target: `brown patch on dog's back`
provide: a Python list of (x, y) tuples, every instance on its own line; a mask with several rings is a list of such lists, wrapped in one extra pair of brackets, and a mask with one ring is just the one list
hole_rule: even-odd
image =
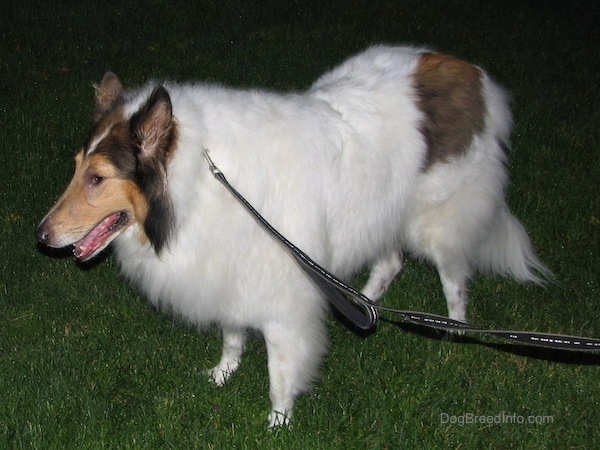
[(481, 70), (467, 62), (447, 55), (431, 53), (421, 55), (415, 74), (413, 75), (418, 96), (417, 105), (425, 116), (421, 128), (426, 140), (428, 150), (425, 168), (437, 163), (446, 161), (452, 157), (462, 155), (468, 148), (475, 134), (483, 130), (485, 117), (485, 104), (482, 93)]

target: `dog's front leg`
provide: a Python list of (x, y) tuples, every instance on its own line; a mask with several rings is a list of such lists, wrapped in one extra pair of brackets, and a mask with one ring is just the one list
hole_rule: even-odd
[(230, 328), (224, 327), (222, 331), (223, 337), (223, 348), (220, 362), (213, 368), (207, 371), (208, 375), (210, 376), (217, 386), (221, 386), (225, 383), (232, 373), (236, 371), (240, 364), (245, 345), (246, 337), (245, 331), (235, 328)]
[(326, 350), (326, 340), (324, 324), (318, 315), (309, 316), (309, 320), (305, 321), (299, 320), (297, 316), (294, 321), (283, 323), (270, 324), (263, 329), (268, 355), (268, 366), (270, 390), (270, 396), (272, 408), (268, 418), (269, 428), (287, 425), (289, 426), (292, 416), (292, 411), (296, 397), (308, 389), (317, 376), (319, 365)]

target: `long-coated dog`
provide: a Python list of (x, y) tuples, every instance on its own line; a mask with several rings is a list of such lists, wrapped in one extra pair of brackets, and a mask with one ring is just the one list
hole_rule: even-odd
[(403, 251), (429, 261), (437, 267), (451, 319), (466, 320), (466, 283), (475, 271), (492, 271), (523, 281), (539, 282), (549, 273), (534, 254), (526, 231), (509, 210), (504, 197), (507, 180), (505, 145), (508, 141), (512, 120), (505, 94), (481, 69), (465, 61), (424, 49), (377, 46), (353, 57), (323, 76), (305, 92), (281, 94), (257, 90), (238, 90), (203, 84), (150, 83), (138, 89), (125, 90), (116, 75), (107, 72), (97, 89), (93, 128), (82, 150), (77, 154), (74, 178), (36, 230), (39, 242), (51, 247), (73, 246), (75, 257), (84, 261), (96, 256), (111, 243), (125, 275), (154, 303), (198, 326), (214, 323), (222, 329), (224, 343), (221, 360), (209, 373), (219, 386), (240, 366), (247, 330), (258, 330), (266, 339), (272, 408), (268, 419), (271, 427), (289, 422), (295, 398), (313, 382), (326, 349), (325, 317), (328, 302), (279, 242), (263, 230), (212, 175), (202, 153), (205, 148), (229, 180), (272, 225), (317, 262), (345, 280), (367, 266), (372, 270), (362, 293), (376, 301), (402, 267)]

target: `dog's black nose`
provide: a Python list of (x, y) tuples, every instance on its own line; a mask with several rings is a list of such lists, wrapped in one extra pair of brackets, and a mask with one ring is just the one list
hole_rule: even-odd
[(49, 232), (41, 226), (39, 227), (38, 227), (35, 233), (35, 235), (39, 243), (45, 244), (48, 241), (49, 237)]

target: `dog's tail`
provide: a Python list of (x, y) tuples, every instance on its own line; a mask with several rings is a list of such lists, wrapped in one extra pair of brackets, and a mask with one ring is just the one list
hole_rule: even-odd
[(537, 257), (532, 247), (528, 234), (523, 226), (507, 207), (502, 207), (499, 216), (488, 238), (481, 247), (478, 268), (485, 272), (493, 272), (516, 279), (521, 282), (533, 282), (537, 284), (543, 284), (547, 281), (553, 280), (553, 274)]

